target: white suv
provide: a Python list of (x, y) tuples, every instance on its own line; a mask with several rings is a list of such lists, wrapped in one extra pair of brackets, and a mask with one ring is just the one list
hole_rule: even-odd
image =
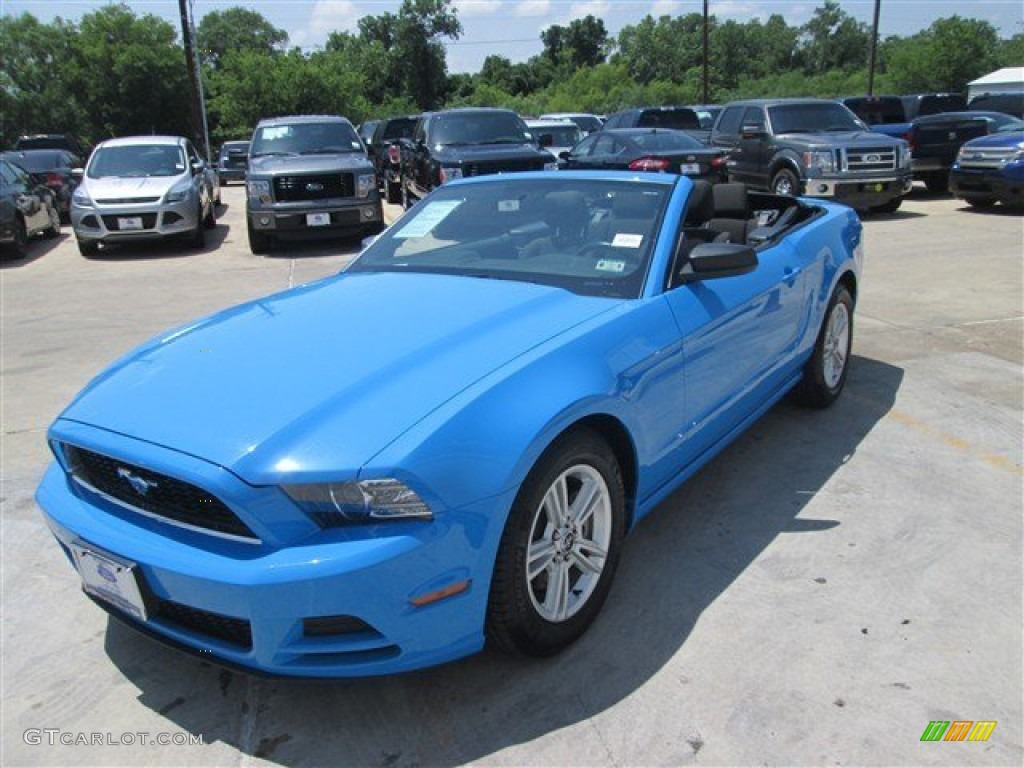
[(214, 194), (205, 164), (188, 139), (172, 136), (139, 136), (113, 139), (102, 142), (93, 151), (72, 198), (71, 221), (81, 255), (88, 257), (95, 255), (100, 245), (175, 237), (187, 238), (190, 245), (198, 249), (205, 246), (205, 230), (216, 226)]

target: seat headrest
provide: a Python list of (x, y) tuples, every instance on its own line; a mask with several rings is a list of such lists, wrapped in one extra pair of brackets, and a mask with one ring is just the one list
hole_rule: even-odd
[(632, 190), (624, 192), (617, 192), (612, 204), (612, 211), (614, 216), (619, 219), (649, 219), (653, 217), (658, 200), (657, 195), (647, 194), (639, 190)]
[(713, 186), (714, 218), (732, 218), (745, 219), (749, 217), (749, 206), (746, 187), (743, 183), (721, 183)]
[(711, 183), (703, 180), (695, 180), (693, 184), (693, 188), (688, 199), (684, 217), (684, 226), (691, 227), (698, 227), (705, 223), (714, 216), (715, 209)]
[(544, 198), (544, 219), (560, 240), (572, 240), (581, 239), (588, 220), (588, 209), (583, 194), (575, 190), (562, 190), (547, 193)]

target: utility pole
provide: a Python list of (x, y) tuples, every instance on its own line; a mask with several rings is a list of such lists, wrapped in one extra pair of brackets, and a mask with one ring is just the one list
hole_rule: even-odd
[(204, 152), (207, 163), (212, 164), (208, 121), (205, 100), (205, 96), (199, 52), (195, 47), (197, 43), (197, 37), (194, 24), (194, 8), (190, 0), (190, 18), (189, 18), (191, 37), (193, 44), (193, 55), (198, 91), (198, 101), (201, 119)]
[(702, 103), (706, 104), (710, 103), (709, 94), (709, 73), (708, 50), (709, 3), (709, 0), (703, 0), (703, 26), (702, 43), (703, 51), (702, 56), (703, 60), (702, 75)]
[(874, 78), (876, 63), (876, 56), (880, 10), (880, 4), (881, 0), (875, 0), (869, 64), (868, 96), (874, 95)]
[[(199, 91), (198, 80), (192, 41), (191, 26), (189, 19), (187, 7), (187, 0), (178, 0), (186, 64), (189, 78), (191, 129), (193, 141), (197, 144), (204, 145), (199, 139), (202, 133), (202, 112), (199, 100)], [(203, 154), (208, 155), (208, 151)]]

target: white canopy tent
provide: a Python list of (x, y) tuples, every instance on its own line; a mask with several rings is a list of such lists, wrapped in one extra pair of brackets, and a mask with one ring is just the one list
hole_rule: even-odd
[(968, 100), (983, 93), (1005, 93), (1009, 92), (1024, 93), (1024, 67), (1009, 67), (995, 71), (968, 83)]

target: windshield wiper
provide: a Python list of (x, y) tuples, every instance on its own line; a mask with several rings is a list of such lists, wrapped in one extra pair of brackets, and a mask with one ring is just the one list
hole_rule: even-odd
[(484, 145), (509, 144), (527, 143), (526, 139), (503, 138), (499, 139), (495, 139), (478, 142), (479, 144)]
[(268, 152), (255, 153), (250, 155), (251, 158), (255, 158), (267, 156), (296, 156), (299, 154), (295, 152), (277, 151), (272, 151)]
[(303, 151), (297, 154), (304, 155), (329, 154), (351, 153), (358, 151), (351, 148), (327, 147)]

